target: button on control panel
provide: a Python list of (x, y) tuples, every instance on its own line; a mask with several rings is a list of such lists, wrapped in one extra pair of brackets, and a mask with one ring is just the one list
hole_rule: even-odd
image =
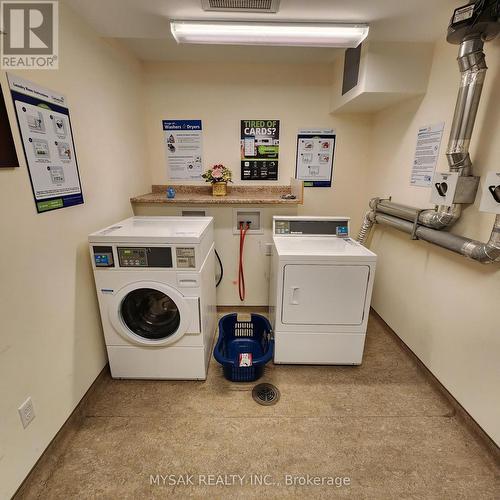
[(146, 248), (118, 248), (118, 255), (119, 259), (120, 267), (148, 267), (147, 250)]

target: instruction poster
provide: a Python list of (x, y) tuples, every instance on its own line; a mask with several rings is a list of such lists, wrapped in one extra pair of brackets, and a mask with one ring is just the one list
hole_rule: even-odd
[(174, 180), (200, 180), (202, 175), (202, 120), (163, 120), (162, 124), (163, 128), (169, 179)]
[(300, 180), (304, 181), (304, 187), (331, 187), (333, 176), (333, 168), (336, 140), (336, 135), (333, 129), (313, 128), (308, 129), (300, 129), (297, 136), (296, 178)]
[(241, 180), (278, 180), (279, 135), (280, 129), (280, 120), (241, 120), (241, 136), (240, 140), (241, 162)]
[(410, 183), (411, 185), (425, 187), (431, 186), (432, 180), (437, 164), (444, 127), (444, 122), (437, 124), (428, 126), (420, 127), (418, 131), (415, 153), (412, 168)]
[(44, 88), (11, 74), (7, 74), (15, 109), (36, 206), (38, 213), (80, 204), (84, 203), (75, 150), (69, 111), (66, 98), (61, 94)]

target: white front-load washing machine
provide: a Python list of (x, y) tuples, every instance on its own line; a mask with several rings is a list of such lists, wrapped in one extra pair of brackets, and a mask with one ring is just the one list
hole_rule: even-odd
[(116, 378), (180, 379), (206, 379), (216, 325), (216, 304), (213, 217), (132, 217), (90, 234), (89, 243), (106, 347), (112, 376)]

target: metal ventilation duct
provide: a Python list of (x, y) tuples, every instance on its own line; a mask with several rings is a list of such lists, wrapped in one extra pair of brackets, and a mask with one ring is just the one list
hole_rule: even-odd
[(203, 10), (206, 11), (233, 12), (274, 13), (278, 12), (280, 0), (201, 0)]
[[(458, 59), (458, 63), (461, 74), (461, 82), (456, 104), (450, 135), (447, 153), (450, 172), (458, 172), (461, 177), (472, 177), (472, 162), (469, 155), (469, 147), (487, 68), (483, 48), (484, 41), (494, 39), (500, 32), (500, 0), (477, 0), (455, 10), (449, 27), (447, 40), (451, 43), (460, 44)], [(370, 211), (366, 214), (358, 236), (358, 241), (364, 243), (372, 226), (376, 223), (388, 225), (411, 235), (412, 239), (421, 239), (483, 263), (500, 262), (500, 215), (496, 216), (490, 239), (485, 243), (442, 231), (452, 226), (461, 215), (461, 203), (455, 203), (450, 206), (441, 205), (434, 210), (426, 210), (375, 198), (370, 201)]]

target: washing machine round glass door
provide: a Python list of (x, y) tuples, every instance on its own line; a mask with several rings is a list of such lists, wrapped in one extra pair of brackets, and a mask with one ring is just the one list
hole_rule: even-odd
[(179, 309), (174, 301), (166, 294), (158, 290), (147, 288), (142, 288), (131, 291), (123, 300), (121, 306), (121, 315), (124, 322), (130, 330), (140, 337), (151, 340), (165, 339), (176, 333), (180, 323), (180, 314)]
[(182, 294), (173, 288), (163, 284), (152, 282), (142, 282), (129, 285), (119, 290), (111, 307), (110, 314), (113, 325), (122, 336), (139, 344), (162, 345), (173, 343), (186, 333), (191, 321), (192, 311)]

